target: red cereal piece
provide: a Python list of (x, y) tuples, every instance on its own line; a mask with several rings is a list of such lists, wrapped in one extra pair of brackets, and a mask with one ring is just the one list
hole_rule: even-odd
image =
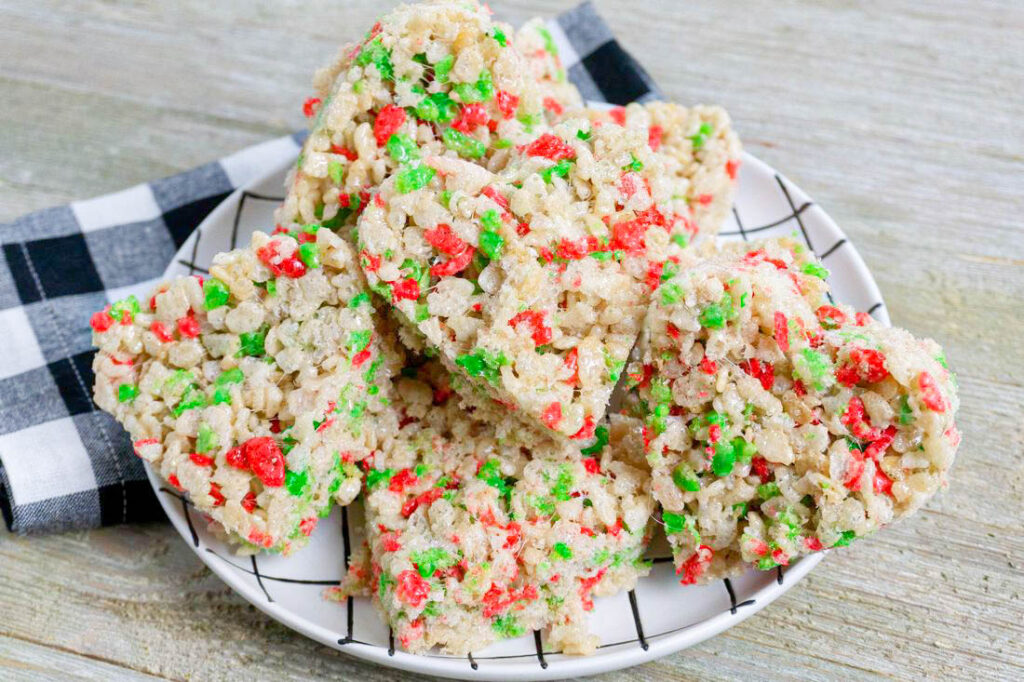
[(248, 536), (248, 541), (254, 545), (261, 546), (268, 549), (274, 545), (272, 536), (257, 529), (253, 529)]
[(250, 439), (242, 444), (242, 450), (250, 469), (267, 487), (279, 487), (284, 485), (285, 475), (285, 461), (284, 456), (277, 443), (273, 438), (265, 436)]
[(109, 307), (101, 311), (93, 314), (90, 319), (90, 325), (94, 331), (101, 333), (106, 331), (113, 325), (114, 321), (113, 317), (108, 313)]
[(519, 103), (519, 97), (500, 89), (496, 94), (496, 103), (504, 118), (511, 119), (514, 115)]
[(445, 223), (441, 223), (433, 228), (426, 230), (423, 234), (424, 238), (433, 248), (442, 253), (451, 256), (456, 256), (471, 248), (468, 242), (456, 235), (451, 226)]
[(308, 118), (314, 117), (323, 101), (319, 98), (315, 97), (308, 97), (303, 104), (303, 114)]
[(624, 107), (619, 106), (612, 109), (608, 112), (611, 119), (620, 126), (625, 126), (626, 120), (626, 111)]
[(464, 133), (470, 133), (478, 127), (482, 125), (488, 125), (490, 118), (483, 104), (478, 102), (462, 105), (459, 116), (450, 126)]
[(564, 114), (564, 109), (558, 101), (551, 97), (547, 97), (543, 99), (543, 107), (557, 116)]
[(563, 381), (570, 385), (576, 385), (579, 381), (578, 354), (578, 348), (572, 347), (566, 355), (563, 361), (565, 366), (572, 372), (571, 376), (567, 379)]
[(299, 525), (299, 530), (305, 537), (309, 537), (315, 529), (318, 523), (318, 519), (315, 517), (309, 517), (301, 521)]
[(700, 361), (699, 366), (700, 371), (709, 375), (714, 375), (717, 371), (717, 363), (709, 358), (706, 354)]
[(812, 537), (804, 537), (803, 543), (806, 549), (813, 552), (820, 551), (823, 549), (823, 546), (819, 539)]
[(766, 482), (770, 478), (771, 474), (767, 460), (762, 457), (758, 456), (753, 458), (751, 465), (751, 473), (758, 477), (762, 482)]
[(593, 438), (596, 430), (596, 423), (594, 417), (591, 415), (586, 415), (583, 426), (574, 434), (569, 438), (580, 440)]
[(419, 282), (415, 279), (410, 277), (404, 280), (394, 282), (392, 286), (392, 292), (393, 302), (396, 303), (404, 299), (416, 301), (420, 295), (420, 289)]
[(225, 456), (226, 462), (231, 466), (238, 469), (248, 471), (249, 467), (248, 461), (245, 456), (241, 447), (237, 446), (228, 450)]
[(663, 129), (660, 125), (654, 125), (649, 128), (648, 139), (648, 143), (653, 151), (658, 151), (662, 143)]
[(835, 375), (838, 382), (848, 387), (852, 386), (862, 381), (869, 383), (876, 383), (881, 381), (890, 374), (884, 365), (885, 357), (881, 352), (871, 349), (853, 348), (849, 354), (850, 364), (844, 365), (836, 370)]
[(381, 266), (382, 260), (381, 256), (372, 254), (364, 249), (360, 254), (361, 262), (365, 270), (369, 272), (375, 272), (379, 270)]
[(522, 145), (517, 149), (529, 156), (548, 158), (549, 159), (555, 161), (566, 159), (574, 159), (576, 154), (572, 147), (559, 137), (551, 133), (545, 133), (533, 141), (526, 145)]
[(408, 518), (413, 513), (421, 506), (428, 506), (441, 497), (444, 493), (444, 489), (435, 487), (424, 493), (405, 502), (401, 509), (401, 513), (404, 518)]
[(221, 491), (221, 486), (216, 483), (211, 483), (210, 487), (209, 494), (214, 500), (214, 507), (224, 506), (226, 501)]
[(369, 348), (365, 348), (355, 354), (352, 358), (352, 366), (358, 368), (368, 360), (371, 356), (371, 352)]
[(527, 324), (531, 330), (531, 336), (536, 346), (541, 346), (551, 342), (553, 333), (551, 328), (544, 324), (545, 311), (526, 310), (518, 313), (509, 320), (509, 325), (514, 328), (521, 323)]
[(710, 564), (714, 554), (713, 550), (708, 545), (699, 545), (693, 555), (691, 555), (677, 571), (677, 574), (683, 574), (680, 584), (687, 585), (695, 584)]
[(168, 478), (168, 482), (174, 487), (180, 491), (183, 489), (178, 478), (175, 474), (171, 474)]
[(588, 457), (583, 459), (584, 469), (590, 474), (595, 474), (600, 473), (600, 464), (599, 460), (595, 457)]
[(776, 310), (774, 317), (774, 324), (775, 338), (780, 349), (784, 352), (789, 352), (788, 322), (785, 314)]
[(173, 336), (169, 333), (161, 322), (154, 320), (150, 327), (150, 331), (156, 336), (158, 340), (164, 343), (168, 343), (174, 341)]
[(918, 377), (918, 384), (921, 392), (920, 395), (921, 401), (929, 410), (940, 413), (944, 412), (946, 408), (946, 402), (941, 393), (937, 383), (933, 377), (927, 372), (922, 372)]
[(555, 401), (549, 404), (543, 411), (540, 416), (542, 423), (550, 429), (555, 429), (562, 418), (562, 411), (560, 402)]
[(880, 429), (872, 428), (868, 422), (863, 403), (860, 397), (855, 396), (850, 399), (847, 409), (841, 417), (840, 421), (848, 428), (853, 436), (859, 439), (870, 441), (878, 440), (882, 435)]
[[(358, 159), (358, 154), (354, 151), (346, 147), (332, 144), (330, 148), (330, 152), (343, 156), (350, 161), (354, 161)], [(344, 194), (345, 198), (347, 199), (348, 195)]]
[(214, 463), (213, 457), (200, 453), (191, 453), (188, 458), (199, 467), (213, 467)]
[(144, 439), (137, 441), (133, 444), (133, 449), (136, 455), (140, 455), (140, 448), (150, 445), (158, 444), (158, 439), (154, 438), (150, 438), (148, 439)]
[(856, 326), (866, 326), (873, 320), (868, 313), (862, 312), (857, 312), (855, 316), (855, 322)]
[(737, 176), (738, 169), (740, 165), (740, 160), (728, 160), (725, 166), (726, 172), (731, 180), (735, 180)]
[(392, 476), (389, 482), (388, 489), (393, 492), (400, 493), (408, 486), (414, 485), (419, 480), (411, 468), (406, 468), (399, 471)]
[(387, 142), (390, 136), (398, 130), (406, 122), (406, 113), (404, 109), (392, 104), (387, 104), (378, 113), (374, 121), (373, 130), (374, 136), (378, 146), (384, 146)]
[(847, 320), (845, 315), (841, 309), (828, 305), (822, 305), (816, 311), (816, 315), (820, 323), (827, 329), (834, 329), (846, 324)]
[(580, 584), (579, 593), (583, 601), (583, 607), (585, 611), (589, 611), (593, 609), (593, 602), (589, 594), (593, 589), (603, 578), (608, 568), (603, 568), (594, 575), (580, 580)]
[(893, 480), (880, 468), (876, 467), (873, 479), (873, 490), (877, 493), (881, 493), (887, 495), (892, 496), (892, 490)]
[(177, 320), (177, 328), (182, 337), (189, 338), (196, 338), (200, 332), (200, 325), (191, 311), (188, 315)]
[(748, 361), (741, 362), (740, 366), (747, 374), (759, 380), (764, 390), (770, 391), (774, 383), (774, 367), (772, 363), (762, 362), (755, 358)]

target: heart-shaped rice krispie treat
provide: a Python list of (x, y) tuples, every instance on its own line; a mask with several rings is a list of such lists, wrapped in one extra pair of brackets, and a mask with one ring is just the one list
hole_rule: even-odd
[(650, 308), (639, 360), (631, 364), (632, 401), (628, 410), (638, 418), (633, 444), (645, 452), (653, 471), (653, 488), (684, 584), (730, 575), (753, 564), (762, 570), (786, 564), (802, 554), (847, 544), (919, 509), (944, 483), (960, 439), (953, 419), (958, 405), (955, 379), (947, 368), (941, 349), (932, 340), (918, 340), (902, 329), (885, 328), (865, 314), (824, 302), (826, 269), (789, 241), (729, 245), (717, 256), (684, 271), (662, 284)]
[(216, 256), (208, 278), (182, 277), (160, 287), (146, 304), (129, 297), (93, 316), (97, 404), (120, 421), (132, 437), (137, 454), (151, 464), (170, 485), (188, 496), (193, 504), (242, 546), (286, 553), (301, 546), (333, 502), (346, 505), (360, 492), (361, 476), (355, 465), (398, 427), (389, 403), (391, 373), (400, 365), (397, 353), (378, 333), (377, 321), (350, 247), (328, 229), (289, 234), (254, 234), (249, 247)]
[(577, 449), (558, 445), (545, 435), (522, 429), (517, 421), (495, 409), (465, 409), (447, 384), (445, 373), (435, 363), (397, 380), (395, 392), (403, 426), (401, 433), (367, 463), (366, 524), (370, 551), (351, 564), (349, 578), (336, 596), (370, 592), (403, 649), (420, 653), (436, 645), (454, 656), (478, 651), (497, 640), (543, 629), (546, 645), (570, 653), (591, 653), (598, 643), (584, 621), (593, 597), (630, 589), (649, 567), (642, 559), (653, 505), (648, 489), (649, 475), (641, 462), (639, 468), (613, 457), (611, 446), (582, 457)]
[(650, 149), (647, 128), (592, 127), (585, 119), (569, 119), (513, 151), (500, 174), (448, 154), (423, 159), (434, 175), (422, 188), (403, 185), (400, 173), (386, 180), (357, 223), (360, 262), (372, 288), (390, 305), (402, 325), (418, 333), (446, 366), (470, 379), (475, 389), (513, 409), (529, 423), (584, 443), (591, 441), (639, 331), (652, 289), (678, 269), (687, 241), (686, 199), (677, 191), (676, 177), (664, 171), (666, 158)]
[(549, 60), (536, 55), (528, 61), (515, 47), (511, 26), (491, 20), (490, 12), (473, 1), (445, 1), (403, 5), (383, 16), (361, 43), (344, 47), (335, 63), (319, 72), (315, 80), (316, 95), (306, 102), (306, 113), (313, 117), (312, 127), (287, 186), (287, 197), (277, 213), (277, 224), (290, 228), (315, 223), (340, 230), (346, 239), (357, 215), (365, 208), (376, 186), (393, 173), (399, 186), (410, 189), (424, 186), (435, 173), (421, 159), (448, 150), (482, 165), (501, 167), (512, 146), (528, 141), (545, 121), (544, 99), (551, 99), (560, 106), (571, 104), (573, 89), (555, 91), (532, 79), (535, 71), (545, 69)]

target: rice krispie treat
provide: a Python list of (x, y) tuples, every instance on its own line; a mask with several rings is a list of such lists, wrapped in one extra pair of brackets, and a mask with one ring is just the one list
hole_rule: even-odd
[(93, 316), (97, 404), (116, 418), (131, 434), (137, 454), (150, 463), (171, 486), (188, 495), (194, 505), (243, 547), (286, 553), (301, 546), (333, 502), (345, 505), (359, 493), (362, 476), (355, 463), (368, 456), (379, 440), (398, 429), (392, 410), (388, 409), (393, 368), (401, 366), (394, 350), (378, 335), (372, 306), (350, 248), (329, 229), (310, 230), (291, 234), (254, 234), (250, 247), (215, 256), (209, 278), (182, 277), (160, 287), (147, 303), (128, 298)]
[(515, 148), (500, 174), (448, 154), (422, 159), (434, 175), (422, 188), (403, 187), (400, 175), (386, 179), (356, 225), (362, 266), (372, 287), (389, 304), (402, 324), (417, 331), (450, 370), (464, 374), (478, 390), (502, 402), (530, 423), (584, 443), (592, 439), (640, 329), (650, 292), (677, 269), (686, 244), (687, 206), (674, 177), (665, 171), (665, 157), (650, 150), (646, 128), (593, 127), (584, 119), (568, 119), (527, 144)]
[(885, 328), (865, 314), (823, 302), (825, 268), (804, 253), (792, 254), (792, 242), (729, 246), (720, 255), (668, 279), (656, 293), (648, 316), (641, 360), (631, 364), (630, 381), (636, 386), (632, 413), (644, 420), (636, 429), (653, 471), (653, 488), (684, 584), (725, 576), (754, 564), (762, 570), (786, 564), (798, 555), (847, 544), (917, 510), (944, 483), (960, 438), (953, 420), (958, 403), (955, 380), (947, 368), (941, 349), (931, 340), (917, 340), (904, 330)]
[(722, 107), (701, 105), (687, 107), (667, 102), (652, 102), (645, 104), (633, 104), (608, 111), (588, 110), (588, 114), (596, 124), (643, 128), (648, 131), (650, 147), (668, 157), (667, 170), (681, 183), (687, 209), (680, 212), (687, 222), (687, 237), (709, 239), (717, 234), (731, 209), (736, 187), (736, 179), (741, 160), (741, 144), (732, 128), (729, 114)]
[(560, 58), (559, 51), (551, 33), (541, 18), (534, 18), (527, 22), (515, 33), (515, 47), (524, 57), (530, 69), (529, 74), (538, 90), (542, 104), (550, 119), (556, 119), (562, 116), (566, 110), (582, 107), (583, 102), (577, 87), (568, 79)]
[(396, 383), (404, 426), (398, 438), (374, 458), (367, 472), (366, 506), (369, 564), (355, 563), (343, 592), (368, 590), (404, 649), (420, 653), (436, 645), (452, 655), (477, 651), (496, 641), (544, 628), (546, 644), (570, 653), (590, 653), (598, 638), (588, 633), (585, 618), (593, 597), (631, 588), (649, 566), (640, 558), (646, 546), (648, 522), (653, 510), (646, 471), (613, 458), (611, 448), (596, 447), (584, 454), (527, 431), (495, 410), (466, 411), (443, 382), (426, 383), (422, 372), (418, 378), (405, 377)]
[(544, 121), (543, 96), (531, 79), (532, 67), (513, 45), (513, 32), (510, 26), (492, 20), (489, 12), (473, 1), (441, 1), (402, 5), (382, 17), (361, 43), (343, 47), (335, 63), (319, 71), (315, 80), (316, 96), (306, 101), (305, 110), (313, 118), (311, 131), (289, 180), (287, 197), (277, 213), (278, 224), (287, 227), (315, 223), (342, 230), (346, 239), (358, 213), (365, 208), (373, 189), (391, 174), (405, 191), (423, 186), (436, 172), (422, 162), (423, 157), (447, 151), (480, 164), (500, 166), (511, 147), (527, 141)]

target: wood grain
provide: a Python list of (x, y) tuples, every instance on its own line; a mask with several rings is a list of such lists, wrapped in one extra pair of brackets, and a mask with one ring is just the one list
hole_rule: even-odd
[[(658, 0), (641, 3), (596, 2), (619, 36), (674, 100), (725, 104), (749, 150), (780, 169), (821, 203), (850, 236), (877, 278), (895, 323), (941, 341), (961, 379), (963, 443), (950, 488), (915, 518), (829, 557), (808, 579), (759, 615), (700, 646), (631, 670), (603, 676), (607, 680), (791, 678), (795, 679), (942, 678), (1021, 679), (1024, 675), (1024, 269), (1024, 116), (1024, 6), (1017, 2), (850, 2), (798, 0), (751, 4)], [(232, 1), (17, 2), (0, 1), (0, 121), (0, 220), (183, 170), (302, 125), (300, 110), (314, 68), (331, 56), (339, 43), (361, 34), (384, 3), (363, 0), (262, 3)], [(152, 524), (29, 540), (0, 533), (0, 679), (141, 679), (148, 675), (173, 679), (306, 679), (316, 677), (404, 680), (413, 677), (362, 663), (296, 635), (247, 605), (204, 568), (169, 526)], [(570, 6), (573, 0), (491, 3), (512, 22)]]

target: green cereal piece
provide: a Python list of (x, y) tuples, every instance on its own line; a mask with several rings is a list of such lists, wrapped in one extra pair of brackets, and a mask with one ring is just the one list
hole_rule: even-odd
[(275, 296), (277, 292), (277, 286), (276, 279), (269, 279), (265, 284), (267, 293), (271, 296)]
[(495, 27), (492, 32), (491, 37), (503, 48), (507, 46), (507, 37), (499, 28)]
[(902, 425), (906, 425), (911, 423), (913, 419), (913, 413), (906, 395), (900, 397), (899, 414), (899, 423)]
[(490, 209), (481, 214), (480, 221), (484, 228), (488, 230), (495, 231), (499, 230), (502, 224), (498, 212), (494, 209)]
[(500, 258), (504, 243), (504, 239), (498, 232), (490, 230), (484, 230), (479, 237), (479, 250), (483, 255), (492, 260)]
[(496, 354), (486, 349), (477, 347), (470, 353), (456, 357), (455, 363), (461, 367), (472, 377), (482, 377), (493, 385), (497, 384), (501, 367), (510, 363), (502, 351)]
[(373, 332), (370, 330), (356, 330), (349, 333), (348, 350), (351, 352), (359, 352), (363, 350), (369, 345)]
[(562, 159), (553, 165), (541, 171), (540, 174), (546, 184), (550, 184), (554, 175), (563, 178), (567, 177), (573, 162), (567, 159)]
[(446, 569), (458, 562), (452, 554), (440, 547), (432, 547), (426, 550), (413, 552), (410, 557), (421, 577), (426, 578), (433, 576), (436, 571)]
[(436, 63), (434, 66), (435, 78), (439, 83), (446, 83), (449, 78), (449, 74), (454, 64), (454, 55), (447, 55)]
[(552, 554), (564, 560), (568, 560), (572, 558), (573, 554), (572, 550), (565, 542), (555, 542), (552, 548)]
[(767, 482), (769, 483), (764, 483), (757, 486), (757, 493), (759, 498), (763, 500), (768, 500), (781, 494), (778, 484), (775, 482)]
[(747, 514), (748, 506), (748, 502), (739, 502), (741, 503), (736, 503), (731, 506), (732, 511), (735, 513), (738, 519), (745, 519)]
[(203, 284), (204, 300), (204, 308), (207, 310), (212, 310), (227, 304), (230, 296), (229, 290), (226, 284), (217, 278), (210, 278), (205, 280)]
[(667, 282), (660, 287), (661, 293), (661, 299), (662, 305), (668, 305), (675, 304), (683, 298), (684, 293), (681, 286), (677, 283), (673, 282)]
[(688, 239), (683, 233), (677, 233), (672, 236), (671, 241), (675, 244), (681, 248), (685, 248), (688, 244)]
[(770, 556), (766, 556), (759, 559), (756, 564), (758, 569), (764, 571), (769, 570), (773, 568), (778, 565)]
[(140, 391), (139, 388), (133, 384), (120, 384), (118, 388), (118, 402), (123, 403), (132, 401), (139, 395)]
[(734, 451), (736, 460), (745, 464), (750, 462), (755, 454), (757, 454), (757, 449), (755, 445), (745, 440), (742, 437), (738, 436), (732, 439), (731, 444)]
[(312, 269), (319, 268), (321, 264), (320, 260), (319, 247), (315, 242), (308, 242), (301, 244), (298, 248), (299, 259), (307, 266), (305, 267)]
[(684, 463), (680, 463), (672, 472), (672, 479), (676, 486), (685, 491), (696, 492), (700, 490), (700, 480), (694, 471), (692, 467)]
[(689, 138), (691, 141), (694, 149), (699, 149), (704, 145), (707, 139), (713, 132), (713, 128), (709, 123), (705, 122), (701, 124), (697, 133)]
[(172, 410), (172, 414), (176, 417), (178, 417), (187, 410), (194, 409), (207, 406), (205, 395), (194, 386), (190, 384), (186, 389), (180, 401)]
[(386, 48), (382, 45), (381, 38), (377, 37), (371, 42), (364, 46), (356, 58), (356, 64), (360, 66), (366, 66), (372, 63), (376, 68), (380, 75), (382, 80), (394, 80), (394, 69), (391, 60), (391, 50)]
[(396, 163), (404, 163), (420, 158), (420, 153), (419, 148), (415, 141), (409, 136), (403, 133), (395, 133), (389, 136), (386, 145), (386, 151)]
[(592, 131), (588, 130), (589, 131), (578, 130), (576, 133), (577, 138), (581, 140), (586, 141), (590, 139), (592, 135)]
[(492, 629), (504, 639), (516, 638), (521, 636), (525, 633), (525, 629), (517, 620), (514, 614), (508, 613), (495, 618), (492, 624)]
[(564, 464), (559, 467), (558, 476), (555, 483), (550, 492), (551, 496), (560, 501), (568, 501), (571, 497), (572, 488), (574, 481), (569, 465)]
[(830, 275), (829, 270), (818, 263), (812, 262), (808, 262), (801, 268), (801, 272), (818, 278), (824, 280)]
[(443, 141), (447, 148), (453, 150), (460, 156), (467, 158), (481, 158), (486, 153), (487, 149), (485, 144), (451, 127), (448, 127), (443, 130), (442, 137)]
[(511, 491), (511, 485), (507, 479), (501, 474), (500, 467), (500, 462), (496, 459), (490, 459), (483, 463), (475, 476), (497, 490), (501, 496), (506, 497)]
[(852, 530), (845, 530), (847, 531), (842, 531), (840, 539), (836, 541), (833, 545), (833, 547), (844, 547), (849, 545), (856, 537), (856, 532)]
[(598, 454), (602, 451), (609, 441), (609, 431), (607, 427), (602, 425), (595, 428), (595, 433), (596, 441), (591, 445), (580, 450), (581, 454), (588, 455)]
[(307, 486), (309, 477), (307, 471), (297, 472), (289, 470), (285, 472), (285, 486), (291, 496), (299, 497), (303, 494)]
[(428, 304), (424, 303), (417, 303), (415, 306), (414, 316), (416, 322), (421, 322), (426, 321), (430, 317)]
[(537, 29), (538, 33), (542, 36), (545, 44), (545, 50), (550, 54), (554, 56), (558, 56), (558, 49), (549, 30), (543, 26), (538, 26)]
[(679, 265), (672, 261), (666, 261), (663, 266), (663, 270), (660, 279), (661, 282), (665, 282), (675, 276), (679, 271)]
[(348, 302), (348, 308), (353, 309), (359, 308), (358, 307), (363, 304), (370, 304), (370, 299), (368, 294), (364, 291), (357, 294)]
[(712, 462), (712, 471), (718, 476), (727, 476), (732, 473), (736, 459), (736, 453), (731, 443), (723, 440), (715, 443), (715, 453)]
[(650, 387), (651, 395), (653, 400), (658, 403), (666, 403), (672, 401), (672, 392), (666, 381), (660, 378), (654, 378), (651, 382)]
[(219, 440), (216, 434), (210, 426), (205, 423), (199, 425), (197, 437), (196, 452), (201, 453), (205, 453), (210, 451), (219, 446)]
[(512, 141), (504, 138), (499, 138), (492, 143), (492, 146), (496, 149), (504, 149), (512, 147), (513, 145)]
[(662, 511), (662, 517), (665, 527), (665, 532), (670, 535), (682, 533), (685, 530), (687, 523), (686, 517), (677, 513), (666, 511)]
[(636, 172), (640, 172), (644, 167), (643, 163), (636, 158), (635, 155), (631, 154), (631, 162), (622, 168), (622, 170), (627, 170)]
[(398, 193), (405, 194), (425, 187), (433, 178), (435, 174), (434, 169), (423, 165), (407, 165), (402, 168), (397, 175), (395, 183), (395, 188)]
[(138, 300), (133, 294), (112, 304), (109, 312), (110, 316), (119, 322), (121, 322), (125, 313), (132, 315), (131, 319), (140, 312), (140, 305)]
[(369, 469), (366, 474), (366, 487), (371, 490), (376, 488), (381, 485), (388, 485), (392, 477), (395, 473), (394, 469), (387, 468), (382, 470), (374, 469)]
[(823, 353), (814, 350), (810, 348), (802, 348), (793, 361), (794, 367), (793, 371), (794, 376), (813, 386), (816, 391), (824, 391), (835, 383), (833, 372), (833, 364), (830, 358)]
[(333, 159), (328, 162), (328, 174), (332, 181), (335, 185), (339, 185), (343, 182), (344, 168), (342, 163), (334, 159)]
[(248, 332), (240, 334), (239, 338), (240, 344), (240, 348), (235, 357), (259, 357), (265, 355), (265, 339), (268, 328), (264, 327), (254, 332)]
[(714, 329), (720, 329), (725, 326), (726, 316), (720, 305), (716, 303), (712, 303), (703, 309), (699, 317), (700, 322), (705, 328)]
[(454, 120), (458, 114), (459, 107), (444, 91), (428, 95), (415, 106), (415, 113), (418, 118), (424, 121), (445, 124)]

